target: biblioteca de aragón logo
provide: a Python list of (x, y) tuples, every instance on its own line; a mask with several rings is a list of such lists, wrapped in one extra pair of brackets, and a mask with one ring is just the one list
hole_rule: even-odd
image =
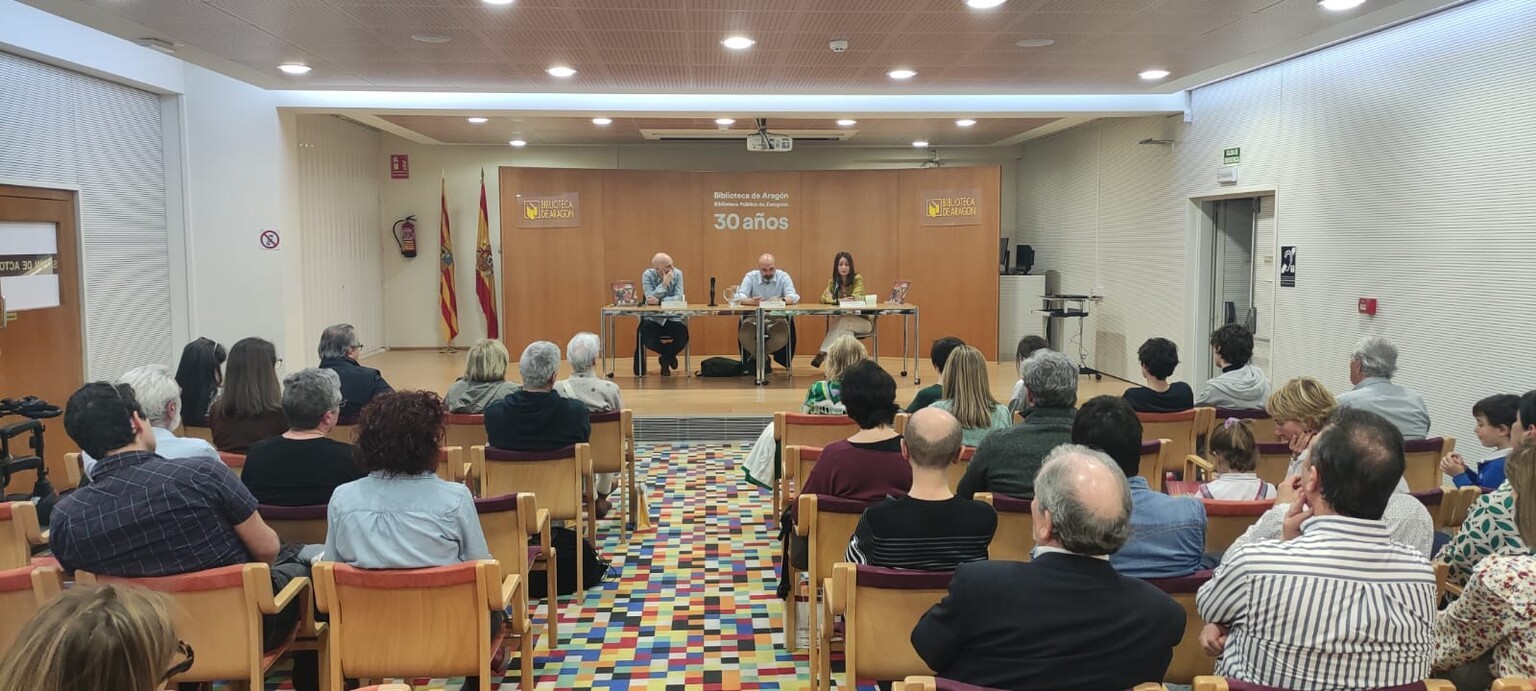
[(968, 217), (977, 215), (977, 204), (974, 196), (946, 196), (926, 199), (926, 215), (931, 218)]

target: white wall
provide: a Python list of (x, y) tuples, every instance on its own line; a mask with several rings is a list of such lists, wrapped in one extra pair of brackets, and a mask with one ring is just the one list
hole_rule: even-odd
[[(530, 147), (520, 150), (504, 146), (425, 146), (385, 133), (376, 169), (382, 188), (377, 238), (383, 243), (382, 259), (385, 308), (385, 343), (392, 348), (442, 346), (438, 297), (439, 180), (445, 175), (455, 257), (460, 333), (455, 342), (464, 346), (485, 335), (485, 325), (475, 293), (474, 263), (480, 170), (485, 172), (491, 243), (497, 262), (498, 285), (504, 273), (537, 258), (500, 256), (498, 166), (663, 170), (796, 170), (916, 167), (927, 155), (910, 147), (890, 148), (807, 147), (783, 154), (747, 154), (739, 144), (653, 144), (629, 146)], [(1013, 190), (1018, 147), (940, 149), (945, 165), (1003, 164), (1002, 189)], [(392, 222), (408, 215), (416, 215), (418, 256), (410, 259), (401, 258), (389, 233)], [(411, 180), (388, 180), (388, 155), (409, 154)], [(1009, 234), (1016, 213), (1013, 194), (1002, 195), (1002, 233)]]
[[(328, 115), (299, 115), (297, 119), (302, 249), (303, 334), (315, 339), (328, 324), (352, 323), (360, 340), (371, 350), (383, 345), (384, 327), (379, 221), (381, 179), (378, 173), (380, 134), (372, 129)], [(307, 360), (318, 356), (310, 351)]]
[[(1518, 316), (1536, 290), (1536, 144), (1536, 94), (1530, 74), (1536, 69), (1536, 2), (1482, 0), (1201, 89), (1192, 93), (1193, 123), (1157, 118), (1089, 125), (1024, 145), (1020, 228), (1052, 252), (1040, 261), (1063, 271), (1064, 287), (1105, 284), (1097, 362), (1122, 377), (1135, 371), (1134, 349), (1146, 335), (1163, 335), (1180, 341), (1186, 363), (1204, 349), (1205, 313), (1196, 313), (1191, 197), (1223, 192), (1214, 179), (1222, 148), (1242, 147), (1239, 187), (1277, 190), (1276, 244), (1300, 247), (1297, 288), (1276, 287), (1271, 378), (1279, 382), (1303, 374), (1320, 377), (1335, 393), (1348, 390), (1348, 357), (1353, 343), (1364, 334), (1380, 334), (1397, 341), (1403, 353), (1397, 381), (1426, 395), (1437, 433), (1457, 436), (1469, 457), (1483, 455), (1471, 433), (1471, 405), (1485, 395), (1536, 388), (1536, 365), (1525, 346), (1536, 334), (1536, 326)], [(1135, 141), (1159, 132), (1179, 141), (1160, 161)], [(1382, 311), (1374, 318), (1355, 313), (1357, 297), (1378, 297)], [(1071, 180), (1069, 190), (1050, 186), (1057, 180)], [(1124, 350), (1104, 352), (1112, 339)]]

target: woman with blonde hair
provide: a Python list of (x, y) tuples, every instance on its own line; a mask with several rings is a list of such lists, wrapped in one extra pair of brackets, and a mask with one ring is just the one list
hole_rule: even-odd
[(480, 414), (490, 404), (520, 390), (521, 386), (517, 383), (505, 380), (510, 360), (509, 352), (498, 339), (479, 339), (470, 349), (467, 356), (465, 374), (454, 382), (448, 390), (445, 400), (449, 413)]
[(172, 677), (190, 670), (194, 657), (190, 647), (176, 639), (167, 595), (128, 586), (96, 586), (78, 585), (41, 609), (24, 627), (0, 664), (0, 691), (159, 691)]
[(975, 447), (990, 431), (1011, 427), (1012, 415), (1006, 406), (1000, 404), (991, 394), (986, 361), (980, 351), (972, 346), (962, 345), (950, 354), (942, 373), (942, 390), (944, 397), (933, 405), (950, 413), (961, 423), (963, 445)]
[(1323, 384), (1315, 378), (1303, 376), (1290, 380), (1267, 398), (1266, 410), (1274, 421), (1277, 436), (1288, 445), (1293, 455), (1287, 470), (1287, 478), (1301, 472), (1310, 442), (1325, 425), (1328, 419), (1338, 407), (1336, 400)]
[(816, 414), (844, 414), (845, 410), (841, 400), (841, 380), (844, 372), (853, 365), (868, 358), (867, 351), (857, 338), (847, 333), (833, 341), (827, 352), (826, 371), (826, 378), (811, 385), (802, 406), (802, 412)]

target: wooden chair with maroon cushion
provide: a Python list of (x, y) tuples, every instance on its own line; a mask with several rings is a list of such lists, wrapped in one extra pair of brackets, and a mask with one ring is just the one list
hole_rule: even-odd
[(1445, 484), (1444, 473), (1440, 469), (1439, 464), (1444, 455), (1454, 452), (1456, 440), (1452, 437), (1436, 437), (1428, 439), (1404, 441), (1405, 470), (1404, 477), (1411, 491), (1424, 490), (1441, 487)]
[(785, 486), (793, 489), (787, 490), (786, 501), (793, 503), (797, 494), (817, 462), (823, 449), (819, 446), (790, 445), (785, 448), (782, 455), (784, 479)]
[(1453, 535), (1458, 532), (1465, 520), (1473, 503), (1483, 495), (1482, 488), (1475, 486), (1469, 486), (1445, 490), (1445, 498), (1436, 517), (1438, 529)]
[[(1215, 676), (1200, 676), (1193, 680), (1192, 691), (1286, 691), (1283, 689)], [(1371, 691), (1456, 691), (1455, 685), (1449, 681), (1434, 679), (1426, 679), (1421, 681), (1403, 685), (1388, 687), (1381, 687)], [(1499, 686), (1495, 685), (1491, 691), (1498, 691)]]
[(1232, 418), (1248, 421), (1250, 430), (1257, 442), (1279, 442), (1273, 419), (1265, 409), (1234, 409), (1214, 408), (1212, 414), (1212, 418), (1207, 430), (1202, 430), (1207, 440), (1218, 424), (1224, 424), (1227, 419)]
[[(637, 508), (634, 469), (634, 449), (633, 412), (629, 408), (624, 410), (589, 414), (591, 426), (590, 443), (594, 475), (602, 473), (615, 473), (619, 475), (618, 486), (615, 493), (620, 495), (625, 511), (618, 513), (622, 539), (628, 539), (629, 514)], [(588, 511), (594, 518), (594, 531), (597, 493), (593, 490), (588, 497)], [(641, 523), (636, 517), (637, 529)]]
[(258, 505), (257, 512), (265, 523), (275, 531), (282, 542), (310, 545), (324, 545), (328, 530), (328, 505), (322, 505), (291, 507), (264, 505)]
[[(908, 676), (904, 682), (895, 682), (892, 687), (893, 691), (1001, 691), (1001, 690), (967, 684), (947, 679), (928, 676)], [(1159, 683), (1144, 683), (1133, 687), (1132, 691), (1166, 691), (1166, 687)]]
[[(831, 577), (833, 565), (845, 560), (847, 548), (858, 522), (869, 503), (823, 495), (800, 495), (797, 499), (796, 534), (807, 539), (807, 590), (805, 594), (810, 618), (808, 629), (814, 650), (817, 631), (816, 627), (824, 580)], [(801, 596), (799, 581), (800, 571), (787, 564), (785, 574), (795, 586), (785, 604), (785, 633), (786, 649), (796, 652), (795, 637), (797, 620), (796, 605)]]
[(1446, 491), (1438, 487), (1430, 489), (1410, 491), (1410, 494), (1424, 505), (1431, 515), (1437, 517), (1437, 525), (1438, 523), (1438, 518), (1444, 510), (1446, 502)]
[(332, 430), (326, 434), (327, 438), (349, 444), (356, 444), (357, 425), (355, 423), (346, 425), (338, 424), (333, 426)]
[(1536, 691), (1536, 683), (1527, 678), (1506, 677), (1495, 680), (1488, 691)]
[(1186, 614), (1186, 624), (1184, 633), (1179, 643), (1175, 646), (1170, 664), (1164, 678), (1164, 683), (1189, 684), (1198, 676), (1212, 674), (1214, 670), (1214, 659), (1206, 655), (1199, 641), (1199, 635), (1203, 625), (1196, 603), (1196, 594), (1201, 586), (1210, 580), (1213, 571), (1205, 570), (1186, 577), (1163, 579), (1148, 579), (1147, 582), (1161, 589), (1182, 606)]
[(1255, 472), (1260, 479), (1280, 487), (1287, 477), (1289, 468), (1293, 455), (1288, 444), (1284, 442), (1258, 442), (1257, 447), (1259, 458)]
[(221, 461), (232, 470), (237, 477), (242, 475), (245, 462), (245, 455), (228, 452), (220, 451), (218, 453)]
[(476, 446), (489, 446), (487, 433), (485, 427), (483, 414), (448, 413), (445, 417), (445, 435), (443, 446), (455, 446), (465, 449), (470, 449)]
[[(490, 691), (498, 680), (491, 662), (507, 638), (519, 638), (520, 689), (533, 689), (533, 654), (520, 574), (501, 575), (500, 565), (493, 559), (439, 567), (405, 570), (366, 570), (324, 561), (314, 566), (318, 608), (329, 615), (330, 636), (327, 689), (343, 689), (343, 678), (365, 679), (479, 676), (479, 691)], [(513, 608), (499, 632), (492, 634), (492, 612), (503, 611)]]
[(991, 505), (997, 513), (997, 528), (988, 549), (989, 559), (1028, 562), (1035, 543), (1032, 528), (1031, 500), (1019, 499), (1005, 495), (986, 492), (977, 492), (973, 498)]
[(955, 491), (959, 482), (963, 477), (976, 451), (976, 447), (962, 446), (959, 454), (956, 460), (947, 467), (946, 474), (949, 486), (951, 491)]
[[(1197, 453), (1198, 435), (1209, 429), (1215, 409), (1202, 407), (1184, 411), (1168, 413), (1136, 413), (1142, 425), (1142, 439), (1144, 443), (1161, 439), (1169, 440), (1170, 444), (1167, 449), (1168, 458), (1180, 459)], [(1161, 488), (1160, 480), (1151, 486), (1156, 489)]]
[(440, 479), (450, 482), (461, 482), (466, 474), (465, 470), (464, 447), (458, 446), (445, 446), (439, 448), (436, 473)]
[[(226, 681), (245, 691), (262, 691), (267, 671), (285, 654), (294, 650), (319, 650), (322, 674), (328, 633), (327, 624), (314, 622), (310, 580), (296, 577), (274, 596), (269, 568), (266, 563), (248, 563), (171, 576), (136, 578), (120, 578), (77, 571), (77, 583), (127, 584), (169, 594), (178, 606), (173, 609), (176, 634), (196, 651), (196, 661), (188, 671), (173, 678), (171, 683), (196, 683)], [(271, 651), (263, 651), (263, 614), (275, 614), (297, 601), (302, 616), (286, 643)]]
[(1162, 491), (1164, 486), (1165, 472), (1172, 468), (1172, 460), (1179, 457), (1173, 455), (1174, 444), (1168, 439), (1144, 440), (1141, 446), (1139, 467), (1137, 475), (1147, 480), (1149, 487), (1155, 491)]
[(0, 570), (0, 611), (5, 613), (0, 619), (0, 657), (9, 650), (24, 625), (47, 603), (59, 596), (63, 589), (63, 571), (58, 565), (30, 565), (14, 569)]
[[(523, 492), (494, 497), (475, 499), (476, 511), (491, 554), (502, 566), (503, 572), (520, 575), (527, 584), (531, 572), (537, 570), (546, 573), (546, 586), (544, 596), (546, 600), (546, 644), (549, 651), (559, 648), (558, 628), (559, 614), (556, 551), (552, 544), (549, 511), (538, 508), (535, 494)], [(525, 587), (523, 597), (531, 618), (532, 609), (527, 602), (536, 596)], [(530, 545), (530, 538), (537, 538), (538, 545)]]
[(213, 434), (211, 428), (205, 427), (188, 426), (184, 425), (177, 436), (199, 439), (206, 441), (211, 445), (213, 442)]
[[(537, 452), (521, 452), (476, 446), (471, 449), (472, 476), (480, 481), (481, 496), (493, 497), (526, 492), (534, 494), (540, 508), (547, 510), (549, 519), (566, 522), (576, 534), (578, 546), (593, 534), (584, 494), (592, 488), (592, 464), (589, 444), (582, 443), (551, 451)], [(583, 559), (576, 556), (576, 583), (585, 583)]]
[(924, 614), (947, 595), (953, 571), (925, 572), (840, 563), (834, 566), (828, 585), (827, 603), (823, 614), (822, 643), (816, 646), (819, 688), (830, 689), (830, 643), (833, 625), (839, 615), (843, 618), (844, 658), (845, 675), (840, 688), (855, 689), (857, 680), (896, 681), (914, 674), (932, 674), (931, 670), (917, 653), (910, 642), (911, 632)]
[(1207, 524), (1205, 534), (1205, 553), (1210, 554), (1223, 554), (1235, 540), (1239, 537), (1267, 511), (1274, 506), (1274, 499), (1251, 501), (1221, 501), (1202, 498), (1207, 518)]
[[(791, 445), (821, 448), (834, 441), (845, 439), (860, 430), (856, 422), (845, 415), (819, 415), (777, 411), (774, 415), (774, 437), (782, 460), (786, 448)], [(773, 485), (773, 513), (770, 520), (777, 521), (789, 502), (788, 498), (799, 492), (798, 487), (788, 485), (785, 471), (779, 469)]]
[(83, 464), (80, 452), (71, 452), (65, 454), (65, 461), (64, 466), (69, 486), (78, 488), (82, 482), (84, 474)]
[[(14, 569), (32, 565), (34, 561), (31, 555), (33, 547), (42, 546), (48, 544), (48, 535), (40, 529), (35, 505), (27, 501), (0, 503), (0, 570)], [(36, 563), (52, 562), (51, 558)]]

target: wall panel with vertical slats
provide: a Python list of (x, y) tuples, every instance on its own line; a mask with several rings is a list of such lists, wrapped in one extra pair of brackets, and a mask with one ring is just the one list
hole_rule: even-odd
[[(368, 352), (384, 345), (381, 252), (387, 228), (380, 223), (379, 202), (380, 138), (378, 132), (343, 119), (324, 115), (306, 115), (296, 118), (299, 147), (301, 223), (299, 243), (302, 259), (305, 334), (317, 342), (322, 328), (340, 322), (352, 324)], [(420, 234), (436, 225), (424, 217), (418, 223), (418, 247), (424, 249), (436, 243), (422, 243)], [(423, 250), (414, 261), (437, 262), (436, 254)], [(454, 229), (458, 233), (475, 233), (472, 227)], [(435, 284), (421, 289), (435, 290)]]

